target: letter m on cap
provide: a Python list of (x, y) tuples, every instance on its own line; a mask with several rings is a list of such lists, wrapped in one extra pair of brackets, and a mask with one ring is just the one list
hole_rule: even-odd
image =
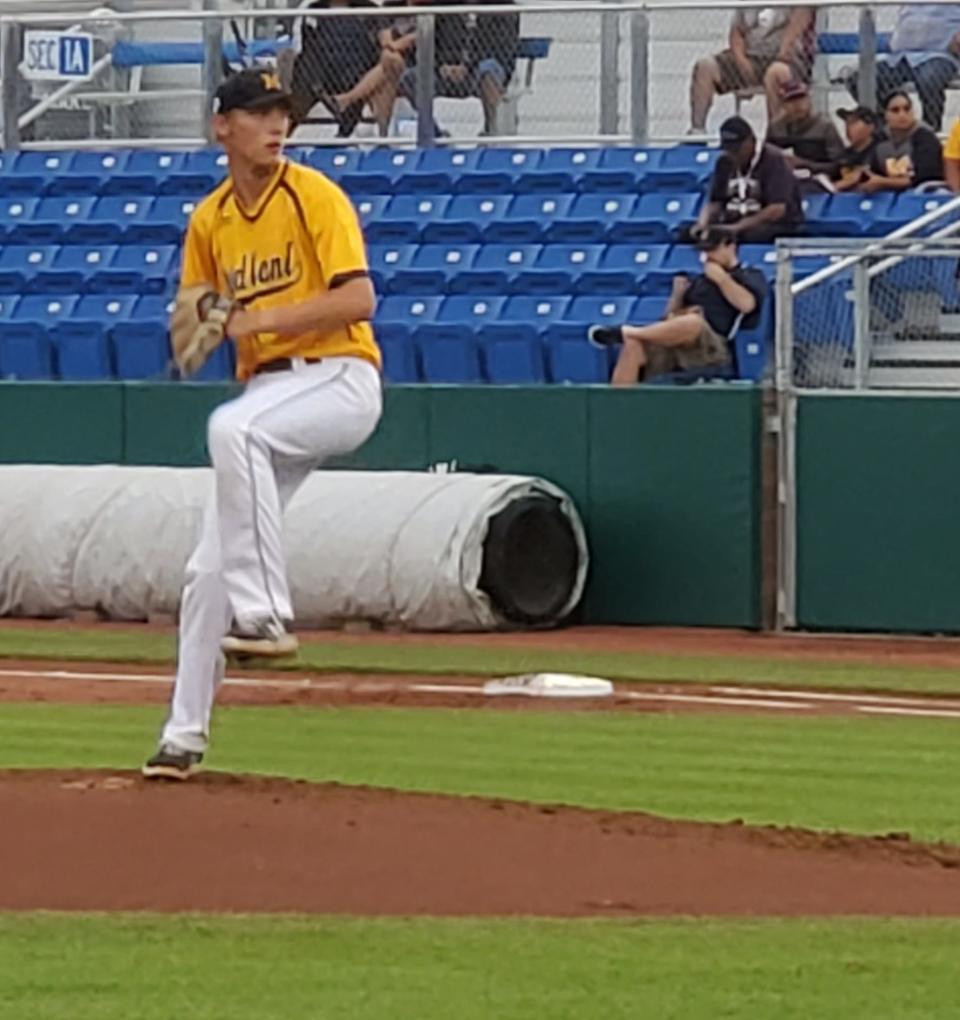
[(280, 80), (278, 74), (273, 72), (263, 72), (260, 76), (264, 89), (269, 90), (279, 91), (281, 88)]

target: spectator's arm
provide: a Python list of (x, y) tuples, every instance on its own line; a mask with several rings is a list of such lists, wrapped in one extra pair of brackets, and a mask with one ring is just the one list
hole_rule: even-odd
[(813, 8), (806, 6), (795, 6), (787, 24), (779, 47), (778, 58), (782, 62), (791, 63), (795, 53), (797, 43), (810, 28), (814, 14)]
[(844, 149), (843, 143), (834, 125), (830, 123), (824, 137), (824, 144), (826, 159), (822, 161), (799, 159), (794, 160), (793, 166), (808, 169), (812, 174), (821, 173), (830, 174), (843, 153)]
[(752, 313), (757, 307), (757, 299), (755, 294), (748, 288), (737, 282), (728, 271), (717, 263), (708, 261), (704, 268), (704, 275), (716, 284), (727, 302), (739, 312), (745, 315)]
[(915, 135), (913, 141), (913, 171), (912, 183), (918, 185), (926, 182), (944, 179), (943, 150), (939, 139), (931, 130), (921, 129)]
[(859, 190), (864, 193), (870, 194), (882, 191), (900, 191), (909, 189), (913, 183), (913, 177), (905, 175), (890, 176), (876, 173), (870, 170), (859, 186)]
[(780, 222), (786, 216), (787, 206), (785, 202), (777, 202), (766, 206), (758, 212), (744, 217), (735, 223), (727, 225), (723, 228), (737, 235), (754, 227)]

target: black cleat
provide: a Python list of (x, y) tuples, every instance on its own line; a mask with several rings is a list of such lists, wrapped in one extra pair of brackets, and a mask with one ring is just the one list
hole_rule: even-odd
[(183, 750), (170, 744), (161, 744), (160, 748), (143, 766), (141, 772), (146, 779), (153, 779), (181, 781), (188, 779), (198, 771), (203, 758), (203, 753)]
[(588, 330), (587, 336), (590, 343), (596, 347), (603, 349), (623, 343), (622, 327), (611, 327), (600, 325), (593, 325)]

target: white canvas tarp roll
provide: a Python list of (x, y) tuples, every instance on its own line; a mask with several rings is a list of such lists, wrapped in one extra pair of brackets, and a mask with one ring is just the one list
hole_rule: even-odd
[[(581, 554), (576, 582), (559, 618), (574, 608), (582, 594), (588, 565), (584, 531), (575, 507), (562, 491), (544, 480), (520, 476), (391, 472), (329, 472), (314, 472), (286, 511), (286, 538), (289, 573), (298, 625), (321, 625), (359, 619), (416, 629), (449, 630), (493, 629), (505, 624), (478, 586), (489, 519), (513, 501), (536, 493), (556, 498), (571, 525)], [(57, 616), (76, 610), (99, 610), (112, 619), (137, 620), (177, 610), (186, 561), (199, 536), (202, 513), (212, 493), (213, 477), (209, 469), (107, 467), (0, 466), (0, 615)]]

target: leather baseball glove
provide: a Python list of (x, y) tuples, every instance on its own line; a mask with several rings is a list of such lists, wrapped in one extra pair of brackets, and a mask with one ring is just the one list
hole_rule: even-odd
[(227, 321), (236, 306), (235, 302), (202, 284), (183, 289), (179, 292), (170, 323), (171, 342), (174, 359), (182, 375), (189, 376), (197, 372), (204, 364), (212, 352), (225, 338)]

